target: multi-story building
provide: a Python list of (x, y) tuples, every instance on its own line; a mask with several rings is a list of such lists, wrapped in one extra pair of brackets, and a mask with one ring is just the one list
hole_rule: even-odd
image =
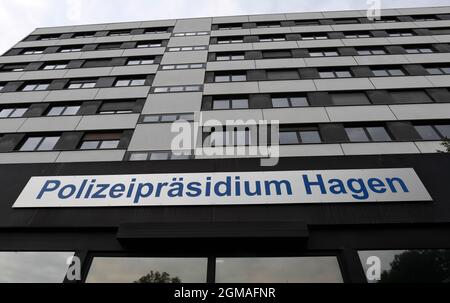
[[(436, 273), (402, 276), (402, 258), (416, 258), (422, 265), (430, 255), (448, 254), (450, 247), (449, 158), (441, 144), (450, 134), (450, 7), (382, 10), (381, 20), (368, 20), (365, 11), (296, 13), (152, 21), (43, 28), (38, 28), (0, 58), (0, 270), (4, 281), (63, 281), (68, 257), (80, 257), (83, 282), (152, 281), (157, 273), (168, 273), (175, 282), (367, 282), (366, 269), (377, 277), (377, 269), (385, 270), (384, 281), (415, 279), (426, 281), (446, 280)], [(279, 122), (279, 159), (274, 166), (262, 165), (267, 154), (213, 154), (224, 146), (259, 146), (266, 142), (252, 131), (262, 129), (263, 121)], [(172, 130), (174, 121), (188, 121), (193, 144), (174, 149), (172, 145), (179, 134)], [(238, 119), (246, 127), (235, 132), (225, 126)], [(213, 127), (199, 123), (213, 121)]]

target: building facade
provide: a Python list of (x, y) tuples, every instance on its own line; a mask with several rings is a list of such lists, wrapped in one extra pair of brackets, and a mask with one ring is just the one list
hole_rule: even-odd
[[(80, 260), (82, 282), (180, 281), (185, 282), (364, 282), (417, 280), (446, 281), (449, 273), (427, 272), (412, 277), (405, 274), (401, 260), (410, 257), (421, 262), (432, 262), (430, 256), (447, 256), (450, 248), (449, 158), (441, 144), (450, 134), (450, 7), (383, 10), (380, 20), (368, 20), (365, 11), (298, 13), (153, 21), (45, 28), (38, 28), (0, 58), (0, 269), (11, 273), (0, 278), (6, 281), (69, 281), (65, 259), (76, 255)], [(315, 173), (312, 203), (299, 199), (287, 188), (265, 186), (276, 193), (276, 199), (243, 187), (247, 196), (218, 191), (217, 197), (193, 195), (170, 206), (177, 196), (168, 192), (165, 201), (156, 199), (153, 205), (128, 203), (119, 177), (131, 176), (164, 180), (169, 176), (176, 181), (207, 175), (230, 174), (237, 180), (267, 176), (268, 180), (288, 178), (291, 172), (319, 172), (324, 175), (338, 172), (344, 183), (327, 191), (341, 197), (316, 197), (326, 191)], [(260, 130), (262, 121), (279, 121), (279, 159), (274, 167), (261, 164), (268, 154), (223, 155), (210, 153), (225, 146), (260, 146), (263, 142), (252, 130)], [(88, 182), (118, 182), (108, 196), (87, 194), (81, 204), (64, 201), (84, 194), (83, 189), (63, 185), (61, 177), (76, 176)], [(185, 121), (191, 126), (192, 144), (174, 150), (172, 144), (177, 135), (172, 129), (174, 121)], [(147, 183), (140, 183), (141, 198), (147, 198), (157, 189)], [(362, 176), (378, 176), (391, 173), (384, 183), (371, 177), (363, 189)], [(412, 188), (395, 177), (401, 172), (418, 184)], [(225, 125), (238, 119), (247, 125), (231, 132)], [(38, 196), (32, 192), (40, 177), (48, 181)], [(24, 272), (22, 264), (32, 262), (42, 270)], [(199, 122), (214, 121), (212, 128)], [(369, 198), (368, 188), (376, 198)]]

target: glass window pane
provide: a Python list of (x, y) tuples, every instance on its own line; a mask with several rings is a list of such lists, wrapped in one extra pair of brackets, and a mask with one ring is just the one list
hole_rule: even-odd
[(232, 108), (235, 109), (248, 109), (249, 107), (249, 101), (246, 99), (235, 99), (237, 100), (232, 100)]
[(122, 87), (127, 86), (130, 84), (130, 80), (120, 80), (116, 82), (116, 86), (118, 87)]
[(437, 125), (436, 127), (443, 137), (448, 138), (450, 138), (450, 125)]
[(368, 272), (370, 265), (367, 265), (369, 258), (377, 257), (381, 262), (381, 276), (379, 281), (375, 280), (368, 280), (369, 283), (448, 283), (450, 276), (448, 269), (450, 266), (450, 250), (437, 249), (435, 250), (408, 250), (386, 251), (365, 251), (359, 252), (360, 260), (365, 272)]
[(9, 117), (9, 115), (15, 110), (13, 109), (4, 109), (0, 111), (0, 118), (4, 118)]
[(47, 116), (60, 116), (64, 110), (66, 108), (64, 107), (52, 107), (48, 113)]
[(173, 122), (177, 120), (177, 115), (163, 115), (161, 118), (161, 122)]
[(338, 261), (336, 257), (300, 257), (298, 258), (220, 258), (216, 260), (216, 282), (219, 283), (343, 283), (343, 280)]
[(371, 104), (368, 98), (365, 93), (332, 93), (331, 95), (332, 101), (334, 105), (354, 105)]
[(272, 104), (274, 108), (282, 108), (289, 107), (289, 102), (288, 98), (272, 98)]
[(368, 142), (370, 141), (368, 137), (363, 128), (356, 127), (354, 128), (347, 128), (345, 129), (350, 141), (353, 142)]
[(391, 76), (402, 76), (406, 74), (400, 69), (390, 69), (389, 72)]
[(150, 159), (150, 160), (154, 161), (158, 161), (169, 160), (169, 154), (168, 152), (164, 152), (158, 153), (155, 152), (151, 154)]
[(118, 146), (120, 142), (119, 140), (107, 140), (109, 141), (105, 141), (101, 142), (100, 149), (114, 149), (118, 148)]
[(63, 115), (67, 116), (72, 115), (76, 115), (78, 112), (80, 108), (80, 106), (71, 106), (67, 107), (63, 114)]
[(319, 72), (320, 79), (321, 78), (335, 78), (335, 74), (332, 72)]
[(20, 151), (34, 151), (42, 140), (44, 138), (42, 137), (30, 137), (32, 138), (28, 138), (25, 143), (24, 143), (20, 149)]
[(143, 122), (146, 123), (155, 123), (159, 122), (160, 116), (154, 115), (152, 116), (145, 116)]
[(294, 97), (290, 98), (291, 103), (293, 107), (302, 107), (307, 106), (309, 105), (306, 97)]
[(230, 76), (216, 76), (215, 78), (215, 82), (229, 82), (230, 80)]
[(298, 144), (299, 142), (298, 135), (297, 137), (297, 132), (280, 132), (280, 144)]
[(88, 150), (97, 149), (100, 143), (99, 141), (87, 141), (83, 142), (80, 148), (82, 150)]
[(213, 104), (213, 109), (216, 110), (229, 109), (230, 107), (230, 101), (228, 100), (215, 100)]
[(432, 126), (428, 125), (424, 125), (422, 126), (415, 126), (416, 131), (417, 131), (423, 140), (440, 140), (441, 138), (437, 132), (436, 132)]
[(301, 139), (302, 143), (306, 144), (310, 144), (321, 143), (322, 141), (320, 135), (318, 131), (301, 131), (300, 134)]
[(39, 146), (38, 151), (46, 151), (53, 150), (58, 141), (59, 141), (60, 137), (59, 136), (57, 137), (46, 137)]
[(421, 90), (412, 90), (408, 91), (395, 91), (391, 92), (391, 95), (396, 103), (428, 103), (432, 102), (432, 101), (425, 91)]
[(235, 82), (242, 81), (246, 81), (247, 79), (246, 75), (232, 75), (231, 79), (233, 79), (231, 80)]
[(372, 54), (377, 55), (381, 55), (386, 54), (386, 51), (382, 50), (372, 50)]
[(146, 153), (132, 153), (130, 157), (130, 161), (146, 161), (147, 159), (148, 154)]
[(389, 76), (388, 72), (385, 70), (373, 70), (373, 74), (377, 77), (385, 77)]
[(195, 117), (194, 114), (183, 114), (185, 115), (180, 115), (179, 120), (192, 121), (194, 121)]
[(366, 128), (372, 139), (372, 141), (392, 141), (392, 139), (385, 128), (383, 127), (368, 127)]
[(174, 283), (206, 283), (207, 269), (207, 258), (94, 258), (86, 282), (89, 283)]
[(339, 78), (347, 78), (352, 76), (350, 72), (348, 71), (336, 71), (336, 76)]
[(74, 256), (74, 252), (0, 252), (0, 272), (2, 273), (0, 276), (0, 283), (63, 283), (68, 269), (67, 261)]

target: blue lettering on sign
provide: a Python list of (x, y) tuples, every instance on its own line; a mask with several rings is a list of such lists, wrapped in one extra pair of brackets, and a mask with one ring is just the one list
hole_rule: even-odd
[(313, 195), (315, 190), (324, 195), (330, 194), (337, 195), (347, 195), (349, 192), (354, 199), (363, 201), (369, 199), (371, 193), (379, 194), (383, 194), (389, 191), (393, 193), (409, 193), (409, 190), (405, 182), (400, 177), (388, 178), (384, 180), (376, 178), (371, 178), (367, 181), (360, 178), (351, 178), (347, 180), (336, 179), (332, 179), (325, 181), (322, 175), (318, 174), (313, 181), (308, 175), (303, 175), (303, 181), (307, 195)]
[[(292, 180), (276, 179), (271, 178), (246, 180), (241, 176), (224, 176), (217, 180), (210, 176), (206, 176), (198, 180), (188, 181), (183, 177), (176, 177), (160, 182), (139, 182), (136, 177), (130, 177), (127, 182), (122, 179), (120, 183), (102, 183), (93, 177), (80, 178), (79, 183), (75, 184), (55, 179), (45, 180), (36, 196), (36, 200), (41, 200), (49, 196), (56, 197), (62, 201), (73, 200), (111, 200), (127, 199), (134, 204), (138, 204), (147, 199), (168, 198), (185, 198), (192, 199), (200, 197), (221, 199), (237, 197), (257, 198), (262, 197), (284, 197), (293, 196), (295, 189), (299, 190), (303, 188), (293, 188)], [(409, 188), (401, 177), (381, 178), (363, 178), (351, 176), (347, 178), (327, 178), (322, 174), (305, 174), (297, 180), (297, 185), (303, 186), (306, 194), (310, 196), (315, 195), (349, 196), (358, 201), (364, 201), (370, 199), (372, 195), (400, 193), (409, 193)]]

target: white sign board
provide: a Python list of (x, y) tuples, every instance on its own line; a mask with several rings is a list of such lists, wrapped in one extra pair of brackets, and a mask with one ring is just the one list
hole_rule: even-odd
[(15, 203), (13, 208), (79, 207), (128, 207), (151, 206), (190, 206), (235, 205), (292, 204), (343, 203), (393, 202), (432, 201), (431, 196), (413, 169), (370, 169), (364, 170), (291, 171), (261, 172), (177, 174), (124, 175), (86, 176), (32, 177)]

